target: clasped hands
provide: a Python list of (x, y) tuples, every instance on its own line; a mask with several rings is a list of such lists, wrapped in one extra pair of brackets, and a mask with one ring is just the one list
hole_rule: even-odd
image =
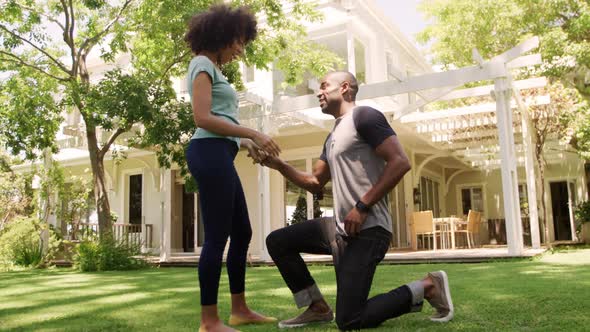
[(242, 146), (246, 148), (248, 152), (247, 156), (252, 159), (253, 164), (260, 164), (267, 167), (276, 168), (276, 165), (279, 161), (278, 156), (281, 150), (275, 142), (269, 137), (263, 134), (261, 134), (253, 139), (242, 139)]

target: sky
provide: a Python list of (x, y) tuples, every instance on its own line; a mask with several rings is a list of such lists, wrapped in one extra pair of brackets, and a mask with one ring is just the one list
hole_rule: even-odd
[(421, 12), (418, 11), (417, 6), (422, 0), (374, 0), (378, 7), (383, 10), (383, 12), (408, 38), (418, 49), (424, 49), (424, 46), (418, 45), (415, 41), (415, 34), (422, 30), (427, 24), (422, 16)]

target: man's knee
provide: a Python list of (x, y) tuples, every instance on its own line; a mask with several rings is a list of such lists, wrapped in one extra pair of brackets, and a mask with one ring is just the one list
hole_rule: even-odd
[(266, 246), (268, 251), (271, 256), (275, 253), (276, 253), (279, 248), (280, 250), (280, 246), (281, 238), (279, 230), (276, 230), (272, 232), (266, 237)]
[(353, 315), (345, 313), (346, 314), (338, 314), (338, 312), (337, 312), (335, 320), (337, 326), (339, 330), (344, 331), (353, 330), (357, 330), (361, 327), (358, 321), (358, 318)]

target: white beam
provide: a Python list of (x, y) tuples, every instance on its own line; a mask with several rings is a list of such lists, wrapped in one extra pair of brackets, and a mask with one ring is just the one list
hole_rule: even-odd
[[(481, 139), (467, 142), (463, 142), (446, 144), (437, 144), (438, 148), (445, 148), (449, 150), (453, 150), (453, 151), (465, 149), (492, 147), (498, 145), (498, 138), (490, 138), (488, 139)], [(520, 140), (516, 140), (516, 144), (521, 144)]]
[(542, 58), (540, 54), (532, 54), (530, 55), (522, 56), (515, 59), (507, 63), (508, 70), (509, 69), (513, 69), (517, 68), (533, 66), (538, 65), (543, 63)]
[[(491, 90), (493, 90), (493, 85), (488, 85), (479, 87), (457, 90), (461, 85), (448, 87), (428, 93), (424, 92), (417, 94), (423, 99), (405, 106), (394, 113), (404, 114), (408, 114), (434, 101), (452, 100), (455, 99), (471, 97), (488, 95)], [(541, 55), (537, 54), (522, 56), (508, 63), (507, 66), (510, 69), (518, 68), (526, 66), (530, 66), (542, 63)], [(516, 81), (515, 84), (521, 89), (526, 89), (544, 87), (547, 83), (547, 79), (543, 77)], [(397, 78), (401, 81), (405, 80), (405, 76), (403, 79)]]
[[(494, 89), (494, 85), (486, 85), (472, 88), (468, 88), (459, 90), (455, 90), (440, 98), (436, 101), (444, 101), (465, 98), (485, 96), (489, 96), (490, 92)], [(517, 87), (518, 89), (523, 90), (534, 88), (539, 88), (543, 87), (547, 85), (547, 79), (544, 77), (539, 77), (537, 78), (532, 78), (528, 79), (520, 80), (513, 82), (513, 86)]]
[[(425, 121), (429, 121), (443, 119), (447, 119), (451, 117), (455, 117), (469, 115), (473, 115), (481, 113), (492, 113), (496, 112), (496, 104), (492, 103), (483, 103), (485, 104), (480, 104), (457, 108), (438, 111), (434, 111), (408, 114), (399, 120), (403, 123), (409, 123)], [(546, 105), (550, 103), (550, 95), (543, 95), (527, 98), (525, 103), (528, 105)], [(517, 104), (514, 102), (509, 102), (511, 108), (517, 108)]]
[[(475, 66), (442, 72), (426, 74), (418, 76), (410, 77), (404, 82), (389, 81), (364, 85), (360, 90), (357, 96), (357, 100), (369, 99), (418, 91), (455, 86), (459, 86), (469, 82), (493, 79), (497, 77), (502, 77), (508, 75), (505, 65), (502, 63), (492, 62), (494, 63), (486, 63), (483, 67)], [(278, 102), (275, 107), (277, 113), (289, 112), (313, 108), (317, 106), (318, 103), (316, 95), (306, 95), (298, 97), (287, 98)]]
[[(523, 54), (539, 46), (539, 40), (537, 36), (527, 40), (513, 48), (493, 58), (482, 65), (468, 67), (442, 72), (425, 74), (408, 78), (408, 79), (402, 82), (390, 81), (364, 85), (357, 96), (357, 100), (368, 99), (405, 93), (416, 93), (423, 90), (437, 89), (460, 86), (470, 82), (494, 79), (500, 77), (507, 77), (509, 69), (518, 65), (526, 66), (537, 61), (535, 58), (527, 58), (530, 63), (525, 60), (520, 61), (507, 68), (506, 63), (514, 60)], [(277, 102), (275, 108), (277, 112), (288, 112), (313, 108), (317, 105), (317, 99), (315, 95), (307, 95), (298, 97), (290, 98)], [(347, 35), (347, 50), (354, 49), (353, 39)], [(349, 51), (349, 67), (354, 58)], [(354, 65), (349, 69), (354, 69)], [(404, 114), (395, 114), (399, 116)]]
[(509, 50), (491, 59), (490, 61), (496, 61), (500, 62), (505, 63), (509, 62), (517, 58), (521, 55), (539, 47), (539, 37), (535, 36), (528, 39)]
[[(433, 142), (443, 142), (448, 141), (453, 142), (472, 139), (476, 139), (493, 136), (497, 135), (497, 128), (491, 129), (480, 129), (476, 131), (459, 132), (457, 133), (432, 134), (431, 138)], [(514, 133), (520, 133), (521, 129), (519, 124), (514, 126)]]

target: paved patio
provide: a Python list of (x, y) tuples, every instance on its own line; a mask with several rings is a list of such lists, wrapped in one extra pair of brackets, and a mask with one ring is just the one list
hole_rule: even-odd
[[(521, 258), (533, 257), (541, 254), (545, 252), (548, 248), (534, 249), (525, 249), (522, 255), (519, 256), (509, 255), (506, 245), (497, 247), (491, 247), (471, 249), (441, 250), (431, 251), (391, 250), (386, 255), (383, 262), (385, 264), (406, 264), (429, 263), (473, 263), (490, 261), (502, 259)], [(182, 266), (193, 267), (198, 265), (199, 256), (192, 253), (176, 253), (166, 262), (159, 262), (159, 257), (155, 256), (148, 257), (150, 263), (161, 266), (173, 266), (177, 267)], [(328, 255), (312, 255), (304, 254), (303, 256), (306, 262), (332, 264), (332, 257)], [(264, 260), (258, 256), (249, 256), (249, 263), (256, 266), (261, 265), (272, 265), (272, 263)]]

